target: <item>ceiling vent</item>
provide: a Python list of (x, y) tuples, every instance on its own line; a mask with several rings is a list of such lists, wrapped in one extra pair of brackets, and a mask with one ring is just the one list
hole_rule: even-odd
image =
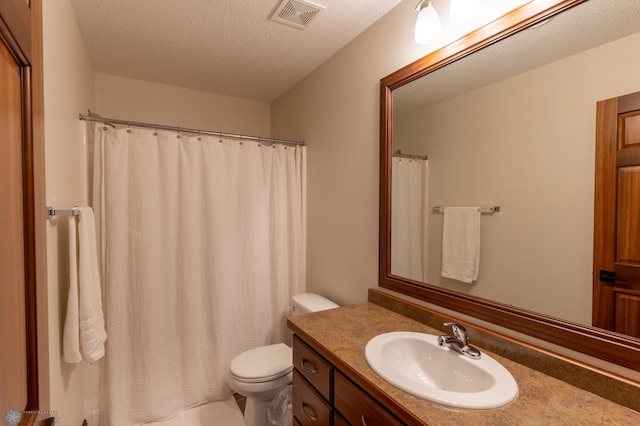
[(271, 17), (272, 20), (278, 22), (300, 29), (304, 29), (308, 27), (313, 20), (318, 16), (320, 12), (324, 11), (326, 7), (307, 0), (283, 0), (274, 12)]

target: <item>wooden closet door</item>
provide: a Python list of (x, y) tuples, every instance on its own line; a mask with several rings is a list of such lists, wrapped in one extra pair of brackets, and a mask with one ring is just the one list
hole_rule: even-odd
[[(0, 390), (0, 415), (3, 420), (8, 410), (36, 410), (40, 407), (39, 377), (49, 371), (39, 371), (38, 342), (45, 352), (49, 349), (42, 343), (47, 336), (46, 327), (37, 327), (40, 322), (46, 324), (46, 296), (42, 301), (42, 295), (46, 295), (46, 247), (45, 234), (43, 116), (41, 4), (40, 0), (1, 0), (0, 5)], [(44, 319), (37, 316), (41, 306)], [(23, 415), (24, 420), (31, 416)]]
[(640, 338), (640, 92), (599, 102), (597, 108), (596, 165), (596, 187), (595, 200), (593, 325)]
[(0, 209), (0, 274), (0, 327), (1, 331), (0, 352), (1, 401), (0, 414), (4, 415), (8, 409), (25, 408), (27, 401), (27, 363), (25, 281), (23, 202), (22, 132), (21, 107), (21, 70), (19, 65), (13, 58), (5, 44), (0, 44), (0, 166), (1, 179), (0, 191), (2, 202)]

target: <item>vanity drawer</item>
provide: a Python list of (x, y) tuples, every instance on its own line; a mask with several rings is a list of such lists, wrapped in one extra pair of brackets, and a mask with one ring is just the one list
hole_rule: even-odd
[(334, 372), (334, 406), (341, 416), (352, 425), (383, 426), (404, 425), (394, 417), (367, 394), (338, 371)]
[(331, 395), (332, 373), (333, 368), (331, 364), (305, 343), (301, 339), (294, 335), (293, 338), (293, 364), (295, 368), (327, 401), (332, 402)]
[(293, 394), (293, 409), (294, 419), (302, 426), (314, 425), (319, 426), (325, 426), (331, 424), (332, 411), (331, 407), (322, 397), (302, 376), (298, 370), (294, 370), (293, 381), (293, 387), (295, 391)]

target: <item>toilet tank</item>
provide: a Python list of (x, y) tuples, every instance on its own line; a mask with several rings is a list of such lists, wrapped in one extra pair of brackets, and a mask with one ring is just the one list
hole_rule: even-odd
[(340, 306), (329, 300), (317, 294), (311, 293), (301, 293), (293, 296), (292, 301), (292, 312), (293, 316), (308, 313), (321, 311), (338, 307)]

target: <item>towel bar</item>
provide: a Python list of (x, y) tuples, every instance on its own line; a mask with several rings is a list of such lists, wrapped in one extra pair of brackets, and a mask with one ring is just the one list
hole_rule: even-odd
[[(479, 207), (477, 210), (483, 214), (491, 214), (500, 212), (500, 206), (498, 205), (493, 205), (495, 206), (483, 207)], [(436, 205), (432, 207), (432, 213), (444, 213), (444, 206), (438, 205)]]
[(55, 216), (77, 216), (81, 213), (75, 208), (74, 208), (70, 210), (57, 210), (50, 206), (46, 206), (46, 219), (49, 220)]

